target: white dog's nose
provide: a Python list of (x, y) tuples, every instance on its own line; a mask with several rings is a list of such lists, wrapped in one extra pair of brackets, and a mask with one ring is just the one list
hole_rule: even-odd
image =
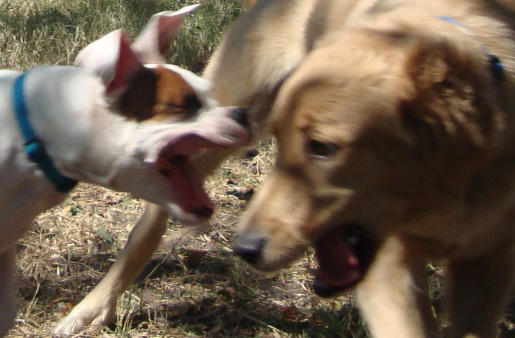
[(231, 118), (237, 122), (242, 126), (247, 127), (251, 126), (250, 125), (247, 114), (247, 110), (243, 108), (238, 107), (238, 108), (233, 109), (230, 115)]

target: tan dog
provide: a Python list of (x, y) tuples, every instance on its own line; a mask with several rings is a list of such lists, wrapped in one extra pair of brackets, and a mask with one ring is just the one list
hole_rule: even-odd
[(496, 323), (510, 299), (515, 273), (515, 50), (513, 13), (489, 1), (407, 0), (363, 1), (349, 12), (345, 1), (321, 1), (313, 12), (326, 20), (316, 26), (326, 32), (280, 89), (274, 105), (270, 126), (278, 141), (278, 158), (275, 170), (255, 197), (241, 222), (234, 251), (259, 270), (272, 271), (286, 267), (313, 245), (319, 263), (314, 286), (315, 293), (332, 298), (357, 285), (358, 303), (374, 337), (436, 337), (440, 334), (428, 300), (425, 265), (429, 260), (442, 259), (447, 262), (446, 304), (449, 315), (448, 337), (495, 337)]
[[(255, 130), (262, 133), (278, 90), (282, 84), (310, 54), (314, 56), (305, 65), (301, 74), (310, 74), (319, 57), (326, 59), (325, 53), (337, 55), (348, 47), (335, 43), (334, 51), (323, 46), (330, 46), (329, 39), (335, 37), (354, 22), (361, 22), (367, 13), (378, 8), (375, 0), (261, 0), (229, 28), (203, 75), (213, 82), (214, 95), (221, 105), (236, 105), (248, 108), (253, 116)], [(423, 264), (401, 263), (405, 256), (395, 254), (406, 249), (399, 244), (399, 237), (393, 237), (388, 241), (382, 239), (393, 225), (376, 226), (374, 223), (373, 240), (367, 241), (360, 233), (369, 229), (353, 228), (357, 236), (344, 235), (350, 241), (370, 243), (372, 250), (365, 245), (360, 261), (351, 272), (357, 272), (356, 276), (349, 275), (350, 284), (355, 284), (362, 276), (366, 263), (374, 257), (383, 258), (374, 262), (375, 269), (368, 269), (367, 278), (360, 288), (360, 299), (373, 332), (377, 336), (400, 337), (429, 336), (432, 321), (426, 310), (408, 315), (407, 309), (423, 309), (427, 300), (423, 292), (415, 292), (417, 286), (423, 291), (425, 278), (420, 274), (413, 274), (417, 279), (410, 288), (410, 272), (406, 266), (416, 266), (418, 270), (423, 270)], [(243, 223), (236, 249), (248, 259), (256, 258), (257, 267), (264, 270), (273, 270), (287, 265), (310, 245), (317, 243), (327, 228), (327, 238), (332, 239), (331, 225), (319, 223), (305, 223), (306, 217), (300, 207), (287, 212), (263, 206), (263, 219), (257, 211), (265, 196), (284, 198), (285, 206), (291, 206), (287, 189), (289, 184), (296, 182), (303, 171), (299, 170), (291, 173), (284, 182), (279, 183), (276, 197), (267, 194), (276, 194), (269, 190), (278, 174), (274, 175), (255, 202)], [(508, 36), (512, 33), (502, 22), (513, 22), (512, 14), (492, 1), (424, 1), (436, 17), (442, 15), (457, 16), (491, 52), (500, 56), (506, 69), (507, 78), (502, 85), (504, 91), (509, 92), (512, 84), (509, 74), (513, 66), (511, 40), (498, 38), (508, 31)], [(164, 231), (169, 214), (162, 208), (150, 203), (137, 226), (138, 235), (131, 238), (133, 247), (155, 243), (149, 237), (158, 239)], [(200, 172), (207, 176), (233, 151), (208, 151), (195, 162)], [(147, 258), (128, 257), (117, 266), (118, 275), (122, 276), (124, 283), (129, 283), (134, 277), (124, 275), (124, 271), (134, 272), (142, 269)], [(339, 262), (333, 263), (330, 257), (339, 255), (348, 258), (348, 267), (355, 263), (345, 245), (341, 247), (338, 242), (339, 236), (334, 236), (335, 244), (327, 243), (328, 269), (341, 266)], [(365, 216), (379, 215), (395, 218), (394, 210), (381, 203), (372, 205), (363, 200), (359, 211)], [(477, 321), (478, 314), (469, 317), (471, 322), (492, 330), (492, 323), (497, 319), (499, 310), (481, 314), (481, 320)], [(476, 41), (476, 49), (479, 42), (469, 34), (449, 22), (436, 20), (447, 31), (456, 33), (459, 40)], [(315, 210), (322, 211), (319, 216), (330, 215), (339, 210), (339, 204), (322, 200), (317, 203)], [(490, 197), (490, 203), (502, 208), (506, 205), (500, 201), (508, 201), (507, 192), (493, 190), (494, 197), (480, 196), (483, 203)], [(376, 93), (369, 93), (365, 99), (361, 90), (356, 90), (355, 105), (378, 102)], [(341, 121), (335, 106), (326, 106), (329, 112), (324, 116), (336, 125), (334, 130), (339, 130)], [(401, 163), (401, 159), (409, 158), (406, 168), (398, 165), (408, 173), (417, 162), (412, 162), (406, 153), (398, 151), (399, 158), (392, 164)], [(337, 189), (338, 185), (346, 182), (332, 181), (336, 186), (324, 185), (327, 194), (337, 196), (346, 190)], [(278, 107), (276, 121), (291, 122), (293, 118)], [(332, 69), (328, 66), (321, 77), (334, 78), (342, 65)], [(444, 237), (458, 240), (457, 232), (448, 233), (448, 224), (438, 232)], [(320, 143), (314, 142), (310, 147), (325, 152), (325, 142)], [(495, 188), (509, 189), (509, 184), (500, 179)], [(389, 251), (391, 255), (374, 255), (380, 242), (382, 251)], [(489, 83), (491, 75), (487, 73), (484, 79), (486, 88), (497, 85)], [(295, 135), (277, 128), (278, 133), (287, 134), (281, 143)], [(491, 267), (503, 271), (498, 275), (504, 275), (507, 270), (499, 263)], [(309, 199), (300, 197), (304, 190), (300, 188), (297, 201), (310, 203)], [(298, 75), (290, 87), (303, 82), (303, 75)], [(313, 103), (317, 100), (315, 91), (321, 94), (326, 90), (317, 89), (311, 94)], [(476, 163), (466, 168), (472, 174), (480, 163)], [(511, 8), (515, 7), (513, 1), (503, 0), (503, 4)], [(373, 171), (370, 177), (363, 172), (366, 179), (380, 179)], [(395, 2), (382, 0), (379, 4), (396, 6)], [(466, 324), (458, 324), (454, 336), (460, 336), (459, 325), (466, 328)], [(487, 11), (492, 12), (491, 20), (481, 15)], [(388, 190), (378, 184), (375, 193)], [(493, 24), (492, 31), (487, 30), (483, 23)], [(432, 202), (430, 193), (419, 194)], [(426, 260), (421, 254), (415, 254), (412, 258)], [(314, 186), (308, 185), (306, 192), (309, 196)], [(399, 279), (401, 283), (388, 282), (388, 278)], [(385, 215), (380, 215), (379, 207), (388, 211)], [(278, 212), (268, 217), (264, 214), (273, 210)], [(467, 154), (458, 152), (455, 161)], [(397, 274), (389, 274), (389, 269), (401, 271)], [(457, 299), (453, 303), (456, 308), (462, 300)], [(427, 215), (435, 218), (439, 216), (428, 211)], [(283, 102), (288, 100), (289, 94), (283, 94)], [(308, 83), (302, 91), (310, 92)], [(475, 17), (465, 20), (471, 13), (475, 13)], [(377, 283), (380, 278), (385, 278), (385, 283)], [(434, 173), (430, 170), (427, 174), (429, 179)], [(319, 292), (325, 283), (319, 282)], [(493, 308), (500, 309), (502, 304), (496, 306), (492, 303)], [(106, 323), (97, 318), (96, 324)], [(383, 137), (378, 135), (378, 140), (384, 143)], [(352, 48), (346, 52), (351, 54), (356, 49)], [(432, 24), (423, 31), (431, 31)], [(390, 186), (395, 187), (398, 182), (393, 181)], [(106, 290), (120, 290), (108, 286)], [(310, 182), (306, 177), (302, 177), (303, 182)], [(510, 175), (511, 168), (507, 167), (506, 172)], [(298, 141), (295, 146), (298, 151), (300, 146)], [(286, 150), (281, 148), (281, 158)], [(443, 203), (438, 197), (434, 202)], [(352, 69), (360, 70), (351, 63)], [(318, 255), (325, 256), (323, 249)], [(277, 122), (273, 125), (278, 127), (282, 124)], [(335, 144), (333, 140), (321, 139)], [(260, 236), (245, 236), (254, 233)], [(259, 250), (261, 243), (266, 245)], [(341, 291), (339, 286), (334, 292)], [(482, 210), (488, 210), (486, 204)], [(466, 320), (457, 318), (457, 322)], [(500, 292), (498, 298), (505, 294)], [(405, 17), (410, 18), (411, 12)], [(375, 170), (381, 169), (370, 166)], [(371, 186), (376, 187), (372, 181)]]

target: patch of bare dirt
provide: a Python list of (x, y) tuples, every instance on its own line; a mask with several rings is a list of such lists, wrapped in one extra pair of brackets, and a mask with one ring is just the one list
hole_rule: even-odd
[[(255, 190), (271, 169), (274, 158), (274, 143), (268, 142), (245, 155), (228, 161), (205, 186), (218, 206), (218, 210), (210, 225), (201, 231), (194, 231), (171, 220), (161, 246), (143, 272), (120, 300), (115, 321), (107, 328), (91, 328), (77, 337), (288, 337), (292, 336), (329, 337), (341, 334), (341, 321), (354, 328), (354, 337), (366, 336), (352, 301), (345, 299), (329, 302), (320, 302), (310, 291), (312, 261), (308, 255), (290, 269), (273, 276), (256, 275), (242, 262), (233, 256), (231, 246), (234, 229), (239, 217)], [(143, 211), (144, 201), (132, 199), (128, 194), (117, 193), (82, 183), (63, 204), (37, 218), (32, 229), (19, 244), (18, 283), (19, 287), (20, 311), (14, 328), (8, 337), (48, 337), (56, 323), (100, 281), (116, 258), (117, 253), (125, 244), (129, 232)]]

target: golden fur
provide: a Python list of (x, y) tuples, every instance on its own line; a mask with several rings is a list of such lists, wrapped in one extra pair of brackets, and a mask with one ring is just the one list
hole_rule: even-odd
[[(428, 300), (425, 264), (430, 259), (444, 259), (448, 262), (446, 303), (450, 318), (449, 337), (493, 337), (496, 323), (508, 301), (514, 276), (515, 250), (514, 240), (515, 200), (515, 92), (513, 74), (515, 70), (513, 31), (515, 2), (511, 0), (261, 0), (229, 28), (205, 71), (205, 77), (213, 82), (214, 94), (220, 104), (247, 107), (253, 115), (256, 134), (262, 134), (268, 121), (279, 142), (279, 154), (276, 169), (254, 199), (241, 222), (234, 250), (260, 270), (271, 271), (287, 266), (310, 246), (315, 246), (321, 266), (316, 278), (315, 290), (323, 296), (333, 296), (355, 286), (360, 307), (374, 337), (437, 337), (439, 333)], [(230, 152), (210, 151), (198, 159), (197, 166), (202, 174), (208, 175)], [(142, 220), (146, 229), (163, 229), (167, 213), (151, 204)], [(486, 52), (497, 55), (504, 65), (505, 81), (496, 81), (489, 71)], [(438, 16), (454, 17), (460, 24), (449, 22)]]
[[(439, 332), (429, 304), (424, 266), (429, 260), (444, 259), (447, 263), (446, 303), (450, 322), (448, 337), (494, 337), (496, 323), (509, 300), (514, 276), (515, 242), (515, 92), (514, 88), (515, 48), (512, 13), (493, 1), (406, 0), (363, 1), (309, 1), (258, 3), (237, 31), (229, 32), (213, 62), (224, 62), (224, 57), (232, 58), (232, 64), (248, 62), (250, 68), (230, 74), (214, 73), (215, 89), (224, 104), (243, 104), (266, 116), (267, 110), (259, 107), (273, 103), (270, 127), (278, 142), (279, 152), (275, 170), (253, 200), (241, 222), (234, 250), (260, 270), (273, 271), (287, 266), (310, 246), (315, 247), (321, 267), (317, 273), (314, 290), (322, 296), (331, 297), (356, 286), (359, 305), (374, 337), (438, 337)], [(490, 70), (486, 52), (498, 56), (504, 67), (505, 80), (497, 80)], [(281, 16), (286, 9), (291, 12), (300, 11), (293, 22), (277, 20), (263, 23), (266, 19)], [(237, 43), (243, 52), (230, 55), (223, 48), (234, 51)], [(286, 51), (280, 48), (281, 40), (288, 41)], [(219, 79), (229, 77), (231, 81), (215, 84)], [(302, 43), (295, 44), (297, 33), (302, 37)], [(455, 18), (457, 22), (446, 21), (441, 16)], [(284, 80), (275, 99), (276, 86)], [(289, 26), (290, 30), (281, 31), (281, 25)], [(239, 83), (238, 88), (230, 88), (231, 83)]]

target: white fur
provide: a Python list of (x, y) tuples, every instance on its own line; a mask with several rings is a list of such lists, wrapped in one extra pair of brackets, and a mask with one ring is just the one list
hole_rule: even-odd
[[(247, 137), (245, 129), (230, 118), (231, 108), (206, 107), (195, 121), (184, 123), (139, 123), (127, 120), (122, 116), (109, 110), (104, 97), (104, 86), (99, 79), (76, 67), (48, 66), (39, 66), (27, 72), (24, 88), (24, 97), (33, 129), (44, 144), (49, 155), (58, 170), (67, 177), (121, 191), (129, 192), (136, 196), (164, 206), (169, 212), (189, 222), (197, 221), (197, 217), (184, 211), (176, 204), (179, 198), (165, 177), (159, 173), (153, 165), (161, 149), (181, 136), (193, 134), (207, 137), (224, 147), (234, 145)], [(19, 73), (13, 72), (0, 72), (0, 235), (0, 270), (12, 270), (15, 243), (27, 230), (37, 215), (63, 201), (67, 194), (57, 192), (35, 163), (30, 162), (23, 148), (24, 141), (15, 119), (11, 99), (13, 83)], [(0, 336), (4, 335), (12, 323), (14, 312), (13, 277), (12, 273), (1, 273), (0, 278), (0, 299), (7, 299), (0, 304)], [(206, 85), (201, 79), (201, 87)]]

